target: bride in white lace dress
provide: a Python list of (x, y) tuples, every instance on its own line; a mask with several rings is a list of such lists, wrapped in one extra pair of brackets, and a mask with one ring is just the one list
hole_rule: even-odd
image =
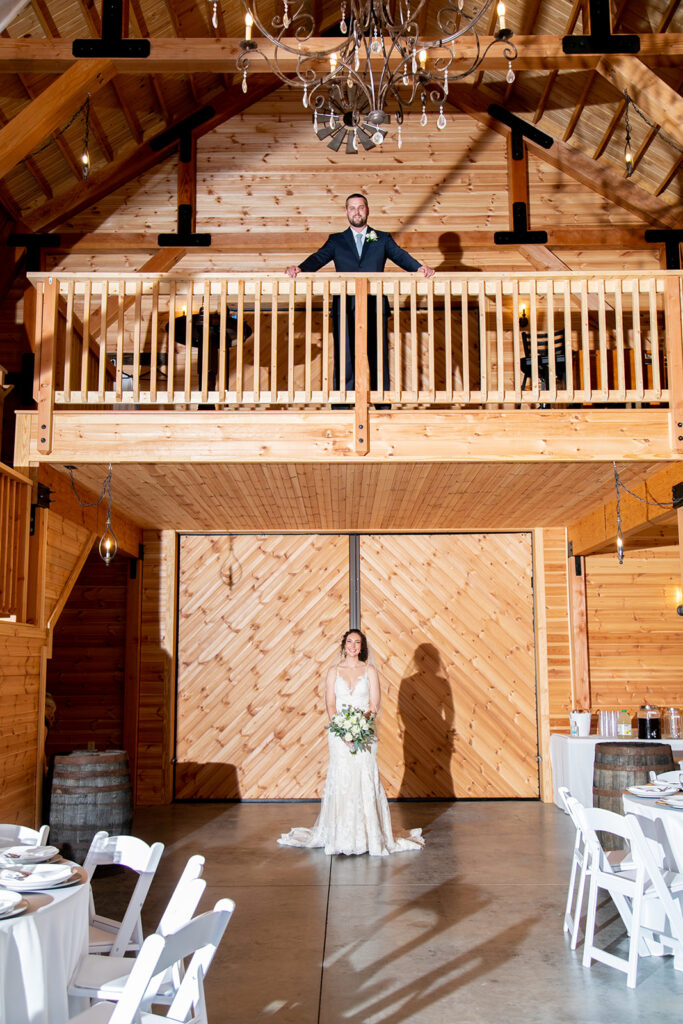
[[(380, 780), (377, 764), (377, 745), (374, 741), (369, 748), (352, 754), (351, 745), (329, 732), (329, 767), (319, 817), (312, 828), (293, 828), (278, 840), (279, 844), (306, 848), (323, 847), (326, 854), (364, 854), (383, 856), (397, 852), (420, 849), (424, 844), (420, 829), (413, 829), (407, 837), (393, 837), (388, 801)], [(377, 713), (380, 706), (380, 685), (376, 668), (368, 663), (368, 650), (366, 638), (359, 630), (350, 630), (342, 638), (340, 662), (328, 671), (325, 690), (326, 711), (330, 719), (346, 705)]]

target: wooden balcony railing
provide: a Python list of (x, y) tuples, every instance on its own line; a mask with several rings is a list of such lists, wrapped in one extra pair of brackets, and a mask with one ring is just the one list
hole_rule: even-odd
[[(669, 402), (666, 338), (671, 317), (680, 319), (680, 272), (597, 275), (555, 274), (438, 275), (429, 281), (407, 274), (379, 274), (363, 279), (322, 273), (290, 280), (282, 275), (216, 275), (188, 278), (139, 274), (35, 274), (38, 396), (46, 431), (53, 406), (149, 406), (186, 407), (194, 403), (236, 407), (310, 406), (367, 401), (394, 405), (471, 407), (624, 403), (660, 404)], [(346, 391), (345, 345), (339, 355), (339, 388), (333, 389), (333, 307), (339, 308), (340, 334), (345, 335), (347, 317), (355, 319), (356, 338), (368, 327), (378, 365), (376, 387), (367, 393), (367, 378), (359, 363), (354, 391)], [(383, 387), (382, 316), (388, 323), (389, 387)], [(350, 302), (366, 286), (371, 304)], [(364, 325), (366, 308), (372, 323)]]
[(0, 462), (0, 618), (26, 622), (29, 538), (32, 484), (30, 480)]

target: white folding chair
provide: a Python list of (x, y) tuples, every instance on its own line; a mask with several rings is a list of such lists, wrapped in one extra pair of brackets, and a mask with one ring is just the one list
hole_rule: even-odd
[[(655, 853), (655, 846), (643, 832), (641, 821), (637, 815), (629, 814), (625, 817), (632, 828), (632, 844), (645, 867), (651, 888), (648, 890), (653, 900), (657, 900), (665, 916), (664, 928), (655, 929), (656, 940), (664, 947), (670, 948), (674, 956), (674, 965), (676, 970), (683, 970), (683, 910), (681, 904), (683, 897), (683, 874), (670, 870), (665, 870), (660, 863), (660, 859)], [(646, 924), (651, 924), (646, 917)]]
[[(213, 910), (197, 917), (171, 935), (165, 937), (158, 934), (148, 937), (135, 961), (118, 1003), (100, 1002), (69, 1020), (70, 1024), (161, 1024), (165, 1021), (181, 1022), (189, 1021), (193, 1024), (208, 1024), (203, 981), (234, 910), (234, 902), (228, 898), (217, 901)], [(167, 1015), (152, 1013), (149, 1009), (156, 1001), (156, 993), (168, 970), (192, 956)]]
[[(580, 921), (582, 914), (586, 880), (589, 869), (589, 859), (586, 854), (586, 843), (581, 824), (581, 812), (584, 808), (577, 799), (572, 797), (567, 787), (559, 787), (558, 792), (576, 830), (575, 839), (563, 925), (563, 930), (571, 934), (571, 948), (575, 950), (578, 942)], [(608, 863), (612, 870), (619, 870), (628, 865), (628, 851), (616, 850), (605, 854)], [(575, 898), (574, 893), (578, 875), (578, 890)]]
[(44, 825), (38, 830), (29, 827), (10, 824), (0, 824), (0, 846), (16, 845), (39, 846), (46, 846), (49, 833), (49, 825)]
[[(635, 988), (639, 955), (661, 954), (663, 946), (671, 946), (683, 968), (680, 955), (683, 948), (683, 918), (675, 920), (673, 926), (679, 935), (667, 935), (663, 928), (671, 913), (676, 917), (671, 892), (664, 880), (651, 845), (644, 836), (637, 820), (633, 815), (623, 816), (598, 808), (583, 808), (587, 854), (590, 859), (590, 881), (583, 965), (589, 968), (593, 959), (626, 973), (628, 987)], [(627, 959), (594, 945), (598, 893), (601, 888), (609, 893), (619, 910), (629, 935)], [(597, 832), (606, 832), (626, 840), (629, 846), (633, 868), (615, 873), (609, 865)], [(683, 879), (676, 875), (674, 880), (683, 893)]]
[[(69, 982), (68, 996), (117, 1001), (121, 996), (135, 961), (131, 958), (112, 954), (105, 956), (90, 953), (81, 958)], [(176, 931), (191, 920), (206, 886), (206, 882), (200, 877), (204, 866), (204, 857), (197, 855), (190, 858), (172, 894), (155, 933), (166, 936)], [(166, 978), (162, 992), (166, 1002), (170, 1002), (180, 983), (181, 978), (177, 973)]]
[(123, 866), (137, 873), (138, 879), (121, 922), (96, 914), (93, 900), (91, 895), (89, 946), (89, 953), (109, 953), (115, 956), (123, 956), (126, 951), (136, 951), (140, 949), (143, 941), (141, 910), (158, 866), (165, 845), (158, 842), (150, 846), (142, 840), (132, 836), (124, 835), (109, 836), (108, 832), (100, 831), (94, 836), (83, 866), (90, 882), (97, 866), (116, 865)]

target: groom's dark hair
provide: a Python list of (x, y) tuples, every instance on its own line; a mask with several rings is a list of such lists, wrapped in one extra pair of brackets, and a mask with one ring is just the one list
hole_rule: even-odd
[(369, 210), (369, 203), (367, 197), (360, 193), (354, 193), (349, 195), (346, 199), (345, 203), (345, 207), (348, 206), (349, 201), (354, 198), (359, 198), (363, 200), (368, 208)]

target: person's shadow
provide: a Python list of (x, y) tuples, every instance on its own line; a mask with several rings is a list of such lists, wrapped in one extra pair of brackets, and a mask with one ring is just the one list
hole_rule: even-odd
[(459, 273), (480, 273), (483, 267), (468, 265), (462, 262), (463, 252), (459, 234), (454, 231), (446, 231), (439, 236), (438, 245), (443, 260), (435, 267), (436, 271)]
[(398, 797), (412, 799), (428, 797), (453, 800), (455, 796), (451, 771), (451, 758), (455, 735), (453, 698), (438, 649), (428, 642), (416, 647), (410, 667), (412, 673), (401, 680), (398, 699), (398, 720), (403, 746), (404, 773)]

